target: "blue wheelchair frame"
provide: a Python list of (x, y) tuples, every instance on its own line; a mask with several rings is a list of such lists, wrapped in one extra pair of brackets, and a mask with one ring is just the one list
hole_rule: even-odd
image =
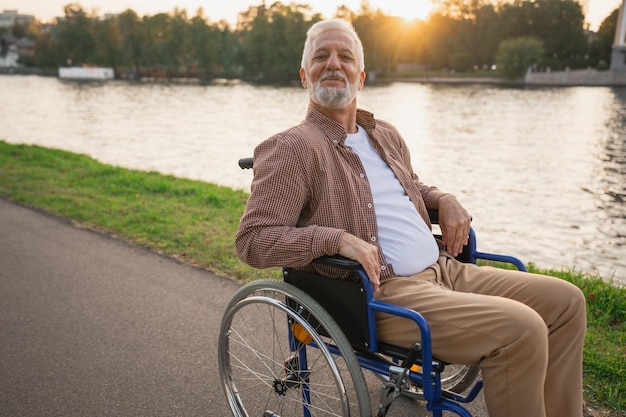
[[(442, 390), (440, 370), (445, 366), (433, 357), (430, 328), (426, 320), (419, 312), (403, 307), (374, 300), (373, 288), (365, 271), (356, 261), (338, 256), (327, 256), (314, 262), (353, 271), (360, 279), (362, 288), (365, 294), (366, 306), (368, 341), (367, 352), (355, 348), (355, 354), (362, 368), (382, 375), (390, 375), (390, 364), (367, 353), (379, 353), (390, 356), (389, 352), (379, 350), (379, 345), (376, 335), (375, 312), (385, 313), (409, 319), (417, 325), (420, 331), (420, 344), (417, 344), (402, 357), (396, 358), (395, 361), (403, 359), (403, 365), (395, 368), (397, 373), (402, 373), (398, 380), (409, 380), (422, 388), (426, 409), (435, 417), (442, 417), (444, 411), (453, 412), (462, 417), (472, 417), (469, 411), (460, 404), (469, 403), (475, 399), (482, 389), (482, 380), (478, 380), (466, 395)], [(469, 241), (462, 255), (464, 262), (476, 263), (478, 259), (513, 264), (519, 271), (526, 271), (524, 264), (518, 259), (512, 256), (476, 251), (476, 235), (471, 227)], [(307, 369), (306, 349), (299, 349), (302, 343), (289, 332), (292, 351), (299, 352), (301, 369)], [(311, 401), (306, 386), (303, 391), (304, 416), (310, 416), (307, 408)], [(402, 393), (397, 389), (390, 393), (390, 397), (384, 405), (381, 401), (380, 407), (388, 406)], [(422, 371), (414, 372), (409, 369), (413, 363), (419, 363)], [(292, 269), (284, 268), (284, 274), (289, 274)], [(400, 353), (403, 348), (397, 348)], [(338, 349), (332, 352), (338, 354)], [(378, 415), (384, 415), (386, 411)]]

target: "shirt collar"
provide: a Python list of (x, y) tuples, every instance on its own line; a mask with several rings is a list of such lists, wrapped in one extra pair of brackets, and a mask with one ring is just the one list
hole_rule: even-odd
[[(331, 142), (343, 144), (347, 136), (343, 127), (338, 123), (317, 110), (313, 106), (309, 106), (307, 112), (306, 119), (307, 121), (316, 125), (323, 131)], [(364, 128), (368, 134), (375, 128), (376, 122), (373, 113), (367, 111), (362, 109), (357, 109), (356, 123)]]

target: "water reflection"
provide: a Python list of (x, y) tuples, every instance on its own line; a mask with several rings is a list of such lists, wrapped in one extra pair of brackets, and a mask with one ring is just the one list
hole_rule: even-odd
[[(366, 86), (359, 99), (360, 105), (397, 126), (411, 149), (414, 167), (424, 181), (456, 194), (472, 213), (482, 250), (509, 253), (542, 266), (570, 267), (626, 280), (626, 260), (623, 255), (626, 242), (625, 174), (626, 154), (626, 89), (598, 88), (555, 88), (515, 89), (477, 85), (455, 86), (398, 83), (382, 86)], [(65, 83), (53, 78), (10, 76), (0, 76), (1, 112), (0, 137), (12, 142), (33, 143), (89, 154), (106, 163), (161, 172), (247, 189), (252, 175), (236, 167), (238, 157), (251, 155), (254, 146), (261, 140), (301, 120), (306, 110), (307, 94), (300, 88), (255, 87), (247, 84), (211, 86), (148, 84), (116, 82), (97, 84)]]
[(600, 140), (597, 167), (600, 186), (594, 196), (596, 200), (599, 216), (598, 222), (600, 234), (609, 237), (608, 241), (603, 243), (614, 247), (609, 249), (602, 245), (597, 249), (603, 251), (609, 259), (618, 262), (622, 259), (626, 245), (626, 184), (626, 129), (626, 89), (614, 90), (614, 99), (609, 110), (612, 115), (607, 122), (607, 130)]

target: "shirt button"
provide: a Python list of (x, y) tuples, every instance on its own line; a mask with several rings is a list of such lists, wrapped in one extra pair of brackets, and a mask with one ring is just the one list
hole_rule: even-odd
[(375, 242), (376, 240), (376, 236), (372, 236), (371, 239), (372, 242)]
[(386, 270), (386, 266), (385, 265), (381, 265), (381, 270), (384, 271)]
[(362, 172), (360, 175), (361, 180), (362, 179), (366, 177), (365, 176)]
[(368, 208), (372, 208), (372, 204), (370, 203), (368, 203), (367, 206)]
[(336, 140), (333, 140), (333, 143), (336, 144), (338, 143), (338, 140), (334, 139)]

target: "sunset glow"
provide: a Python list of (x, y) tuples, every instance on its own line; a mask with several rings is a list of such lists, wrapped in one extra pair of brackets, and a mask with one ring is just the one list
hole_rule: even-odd
[[(218, 1), (194, 0), (80, 0), (76, 2), (85, 10), (89, 12), (96, 10), (101, 14), (108, 13), (118, 13), (129, 8), (141, 15), (151, 15), (161, 12), (170, 12), (176, 7), (187, 10), (188, 14), (194, 14), (198, 8), (203, 7), (204, 15), (212, 21), (226, 20), (232, 23), (236, 21), (238, 13), (245, 11), (250, 7), (262, 4), (270, 5), (274, 1), (252, 0), (230, 0), (226, 2)], [(377, 0), (368, 0), (370, 7), (374, 9), (379, 9), (386, 14), (405, 18), (409, 20), (417, 18), (422, 19), (426, 18), (432, 6), (431, 0), (395, 1)], [(43, 20), (51, 20), (57, 16), (63, 15), (63, 7), (70, 2), (64, 0), (5, 0), (2, 7), (6, 9), (18, 9), (20, 13), (32, 14)], [(311, 5), (312, 11), (320, 13), (326, 17), (332, 17), (339, 6), (344, 5), (354, 11), (359, 12), (363, 0), (317, 0), (309, 2), (303, 1), (297, 3)], [(288, 5), (291, 1), (284, 1)]]
[[(262, 4), (270, 5), (274, 1), (254, 0), (231, 0), (227, 1), (187, 0), (80, 0), (76, 1), (86, 12), (95, 11), (99, 14), (112, 13), (119, 13), (130, 8), (141, 16), (152, 15), (162, 12), (171, 13), (175, 8), (186, 9), (189, 15), (194, 15), (199, 8), (203, 9), (204, 15), (212, 22), (225, 20), (232, 24), (236, 22), (238, 13), (245, 11), (250, 7)], [(367, 0), (372, 9), (379, 9), (385, 14), (402, 17), (408, 20), (427, 18), (433, 6), (431, 0)], [(33, 15), (42, 21), (52, 21), (55, 17), (62, 16), (64, 6), (70, 2), (66, 0), (3, 0), (1, 8), (17, 10), (21, 13)], [(586, 20), (590, 23), (591, 29), (596, 30), (602, 21), (616, 8), (621, 4), (621, 0), (587, 0), (586, 5)], [(317, 0), (315, 1), (300, 1), (296, 3), (311, 5), (313, 12), (317, 12), (328, 18), (333, 16), (338, 6), (344, 5), (355, 12), (359, 11), (363, 0)], [(287, 0), (282, 3), (289, 4), (291, 0)]]

